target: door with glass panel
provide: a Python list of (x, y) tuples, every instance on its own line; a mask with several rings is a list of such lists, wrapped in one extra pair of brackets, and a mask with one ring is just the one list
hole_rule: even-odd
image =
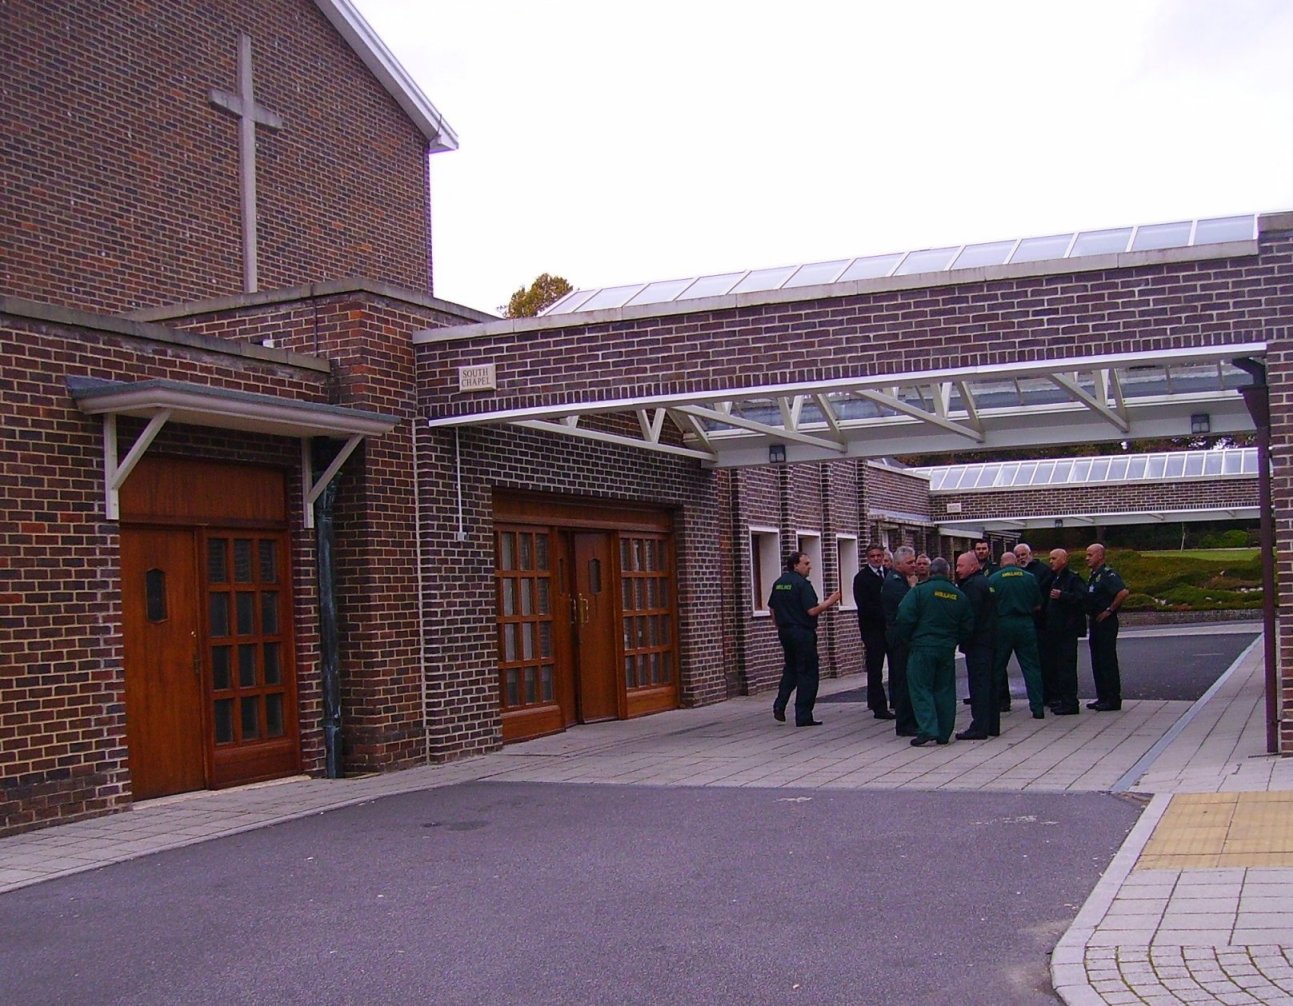
[(202, 568), (205, 622), (204, 654), (211, 761), (211, 786), (218, 787), (280, 776), (300, 769), (295, 672), (291, 627), (291, 604), (287, 535), (283, 532), (204, 530), (201, 535)]

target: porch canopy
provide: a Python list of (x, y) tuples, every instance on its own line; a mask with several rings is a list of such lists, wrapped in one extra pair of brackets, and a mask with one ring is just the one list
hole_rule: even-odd
[(1234, 361), (1263, 359), (1265, 342), (1237, 342), (1230, 345), (1017, 362), (1011, 364), (852, 377), (837, 380), (723, 389), (635, 398), (593, 396), (575, 403), (430, 418), (429, 427), (509, 426), (695, 458), (707, 467), (745, 467), (777, 462), (800, 462), (1030, 447), (1253, 431), (1254, 424), (1239, 391), (1253, 381)]

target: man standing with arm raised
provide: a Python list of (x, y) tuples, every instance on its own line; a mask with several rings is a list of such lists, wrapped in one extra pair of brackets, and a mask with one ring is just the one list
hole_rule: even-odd
[(841, 593), (837, 590), (819, 604), (815, 589), (808, 578), (812, 562), (805, 553), (795, 551), (787, 557), (785, 573), (774, 583), (768, 602), (768, 607), (778, 631), (778, 638), (783, 650), (783, 672), (773, 710), (775, 719), (783, 722), (791, 691), (795, 692), (795, 726), (822, 725), (812, 717), (819, 684), (819, 661), (816, 630), (818, 615), (841, 601)]

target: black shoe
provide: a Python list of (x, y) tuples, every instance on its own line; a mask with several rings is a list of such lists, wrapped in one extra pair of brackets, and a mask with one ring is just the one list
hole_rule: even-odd
[(1051, 710), (1053, 715), (1059, 716), (1076, 715), (1080, 713), (1079, 705), (1075, 702), (1071, 704), (1056, 704)]
[(821, 721), (812, 720), (804, 722), (797, 722), (796, 725), (798, 727), (803, 727), (816, 726), (823, 725)]
[(927, 735), (919, 734), (910, 740), (910, 745), (914, 747), (922, 747), (934, 741), (934, 737)]
[(1095, 709), (1102, 704), (1099, 700), (1095, 700), (1087, 703), (1085, 708), (1091, 709)]
[(786, 722), (786, 715), (785, 710), (774, 707), (773, 712), (774, 719), (779, 722)]
[(892, 720), (896, 719), (896, 714), (886, 709), (884, 710), (874, 710), (874, 718), (882, 720)]
[(956, 740), (987, 740), (989, 736), (986, 732), (966, 730), (955, 734)]
[(918, 736), (917, 731), (905, 730), (900, 729), (896, 731), (896, 736), (901, 737), (914, 737)]
[(1032, 712), (1032, 718), (1041, 720), (1045, 718), (1045, 712), (1042, 710), (1037, 710)]
[(1009, 704), (999, 706), (999, 713), (1008, 713), (1012, 711), (1012, 708)]
[(950, 743), (950, 738), (946, 739), (942, 738), (936, 738), (936, 743), (941, 746), (944, 746)]
[(970, 705), (971, 703), (971, 697), (967, 697), (962, 699), (962, 701), (964, 705)]
[(1088, 708), (1097, 711), (1118, 711), (1122, 708), (1120, 703), (1100, 702), (1088, 704)]

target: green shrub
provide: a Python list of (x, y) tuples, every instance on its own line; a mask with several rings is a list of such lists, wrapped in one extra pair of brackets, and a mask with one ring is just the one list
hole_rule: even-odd
[(1262, 607), (1262, 572), (1260, 556), (1238, 557), (1231, 555), (1207, 558), (1194, 554), (1151, 554), (1128, 550), (1109, 549), (1108, 561), (1119, 573), (1131, 592), (1123, 605), (1128, 611), (1170, 610), (1177, 611), (1255, 609)]

